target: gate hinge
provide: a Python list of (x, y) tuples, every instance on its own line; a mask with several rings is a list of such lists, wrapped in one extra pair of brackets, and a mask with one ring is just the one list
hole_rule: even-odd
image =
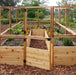
[(23, 40), (26, 41), (26, 39)]
[(47, 38), (48, 41), (52, 40), (50, 39), (52, 38)]
[(26, 63), (26, 60), (23, 60), (24, 63)]
[(24, 9), (24, 12), (26, 12), (26, 9)]
[(24, 34), (26, 34), (26, 31), (24, 31)]

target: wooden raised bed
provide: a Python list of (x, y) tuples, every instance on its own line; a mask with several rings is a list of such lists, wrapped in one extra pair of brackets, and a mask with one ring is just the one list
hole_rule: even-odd
[[(47, 40), (45, 41), (48, 49), (44, 50), (46, 49), (41, 49), (29, 47), (30, 45), (31, 40), (30, 42), (31, 39), (29, 37), (27, 40), (26, 58), (26, 64), (28, 65), (37, 67), (45, 69), (50, 70), (50, 62), (49, 58), (50, 52), (49, 53), (50, 49), (50, 41)], [(18, 65), (23, 65), (24, 63), (23, 62), (24, 56), (23, 51), (24, 53), (24, 47), (22, 46), (23, 47), (17, 46), (11, 46), (13, 47), (6, 46), (8, 47), (4, 46), (1, 46), (0, 49), (0, 64), (4, 64), (7, 63), (5, 64)], [(54, 59), (53, 57), (54, 61), (54, 65), (52, 66), (63, 65), (75, 65), (76, 63), (76, 46), (72, 46), (68, 47), (67, 45), (67, 47), (63, 46), (60, 46), (56, 47), (55, 45), (54, 50)], [(46, 37), (47, 39), (48, 36), (45, 30), (43, 29), (32, 29), (29, 36), (37, 36)]]

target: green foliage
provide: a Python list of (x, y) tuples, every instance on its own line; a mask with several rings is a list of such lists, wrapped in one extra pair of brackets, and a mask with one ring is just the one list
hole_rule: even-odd
[(10, 29), (12, 33), (13, 34), (14, 34), (14, 30), (15, 29), (11, 28)]
[(0, 0), (0, 6), (14, 6), (21, 1), (19, 0)]
[[(73, 22), (73, 17), (68, 17), (67, 23), (68, 27), (76, 28), (76, 23)], [(62, 19), (64, 20), (60, 23), (63, 25), (65, 25), (65, 18)]]
[(28, 10), (27, 16), (30, 18), (35, 18), (35, 14), (36, 10)]
[(1, 23), (4, 24), (9, 24), (9, 19), (1, 19)]
[(39, 17), (40, 19), (44, 18), (44, 13), (42, 12), (39, 13)]
[(16, 45), (17, 44), (20, 42), (16, 41)]
[(37, 21), (37, 18), (27, 18), (28, 21)]
[(54, 32), (57, 31), (57, 27), (54, 27)]
[(65, 32), (62, 28), (61, 30), (60, 28), (59, 33), (64, 34)]
[(15, 23), (16, 22), (16, 18), (12, 18), (12, 23)]
[(71, 46), (72, 44), (72, 39), (70, 38), (63, 38), (63, 45), (66, 46)]
[(15, 39), (14, 38), (9, 38), (6, 40), (10, 41)]

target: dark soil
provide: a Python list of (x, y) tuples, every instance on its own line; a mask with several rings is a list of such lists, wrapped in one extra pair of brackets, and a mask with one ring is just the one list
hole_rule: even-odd
[(5, 46), (23, 46), (23, 39), (17, 38), (14, 39), (10, 41), (8, 40), (2, 45)]
[(45, 41), (43, 40), (41, 40), (31, 39), (30, 47), (42, 49), (47, 49), (47, 46)]
[(46, 70), (34, 67), (26, 65), (27, 66), (17, 66), (4, 64), (0, 64), (0, 75), (76, 75), (76, 66), (58, 66), (52, 67), (54, 68), (50, 71), (51, 70)]

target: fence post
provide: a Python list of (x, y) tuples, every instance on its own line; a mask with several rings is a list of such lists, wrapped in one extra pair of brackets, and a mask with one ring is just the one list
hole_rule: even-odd
[(55, 22), (56, 20), (56, 8), (55, 10)]
[[(28, 34), (26, 34), (27, 32), (27, 9), (24, 9), (24, 36)], [(26, 53), (27, 41), (28, 40), (24, 39), (24, 65), (26, 65)]]
[(52, 59), (51, 57), (52, 61), (52, 65), (54, 65), (54, 7), (52, 7), (52, 29), (51, 27), (52, 33), (51, 31), (52, 35), (51, 43), (52, 47), (51, 45), (52, 51), (51, 50)]
[(54, 66), (54, 7), (52, 7), (51, 10), (51, 16), (50, 20), (51, 18), (50, 25), (50, 39), (51, 37), (50, 44), (50, 71), (53, 64)]
[(51, 8), (50, 17), (50, 36), (51, 40), (50, 41), (50, 71), (52, 67), (52, 66), (54, 63), (54, 53), (53, 55), (54, 51), (53, 53), (54, 47), (54, 7)]
[(16, 25), (18, 22), (18, 9), (16, 9)]
[[(0, 9), (0, 35), (1, 33), (1, 7)], [(1, 45), (1, 37), (0, 39), (0, 47)]]
[(20, 8), (20, 21), (22, 21), (22, 15), (21, 17), (22, 12)]
[(39, 8), (37, 11), (37, 15), (38, 23), (38, 28), (39, 26)]
[[(67, 7), (65, 10), (65, 25), (67, 29)], [(67, 30), (65, 30), (66, 35), (67, 34)]]
[[(9, 8), (9, 28), (11, 28), (11, 8)], [(11, 35), (11, 30), (10, 33)]]

